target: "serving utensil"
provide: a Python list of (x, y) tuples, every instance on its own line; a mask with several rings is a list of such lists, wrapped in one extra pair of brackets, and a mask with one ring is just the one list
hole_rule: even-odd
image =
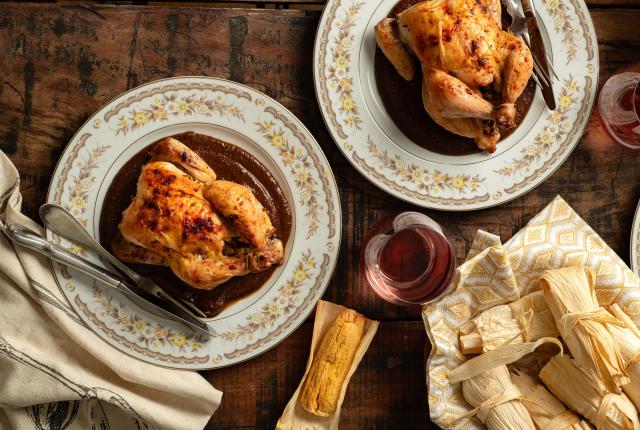
[(167, 293), (151, 279), (140, 275), (128, 267), (110, 253), (98, 243), (71, 213), (61, 206), (56, 204), (48, 203), (42, 205), (39, 210), (40, 217), (45, 225), (57, 234), (93, 250), (102, 258), (112, 265), (133, 282), (141, 289), (157, 298), (178, 308), (183, 312), (188, 314), (194, 318), (206, 318), (205, 314), (193, 304), (185, 300), (177, 299)]
[[(550, 110), (555, 110), (556, 106), (551, 77), (559, 79), (547, 56), (543, 40), (537, 22), (536, 13), (530, 0), (522, 0), (522, 4), (515, 0), (504, 0), (504, 4), (508, 13), (511, 18), (511, 24), (508, 28), (509, 31), (524, 41), (532, 52), (534, 72), (533, 78), (536, 83), (541, 89), (545, 102)], [(531, 42), (533, 39), (533, 46)]]
[(181, 322), (199, 333), (209, 336), (216, 336), (216, 333), (210, 330), (207, 324), (195, 318), (169, 303), (168, 305), (171, 311), (166, 310), (150, 301), (146, 292), (140, 289), (133, 283), (112, 273), (106, 269), (91, 262), (45, 239), (38, 234), (20, 224), (8, 223), (3, 226), (4, 233), (14, 243), (26, 247), (44, 255), (53, 260), (75, 268), (95, 279), (103, 284), (116, 289), (144, 308), (155, 314), (172, 320)]

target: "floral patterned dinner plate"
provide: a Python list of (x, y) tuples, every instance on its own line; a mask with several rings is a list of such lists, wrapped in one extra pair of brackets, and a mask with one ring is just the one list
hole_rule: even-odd
[[(62, 205), (73, 213), (95, 238), (99, 239), (99, 221), (104, 197), (115, 174), (134, 155), (148, 145), (164, 137), (188, 131), (210, 135), (234, 144), (251, 154), (270, 170), (286, 196), (293, 213), (292, 231), (285, 248), (285, 263), (276, 270), (264, 286), (250, 296), (233, 304), (207, 323), (216, 336), (207, 338), (189, 331), (186, 327), (147, 312), (113, 289), (99, 285), (79, 272), (57, 264), (53, 266), (54, 275), (61, 289), (80, 318), (102, 339), (124, 352), (147, 362), (168, 367), (184, 369), (205, 369), (227, 366), (255, 357), (280, 342), (303, 322), (325, 290), (335, 267), (341, 232), (341, 218), (338, 192), (330, 166), (315, 139), (295, 116), (271, 98), (249, 87), (225, 80), (203, 77), (182, 77), (162, 80), (143, 85), (117, 97), (92, 116), (72, 138), (61, 157), (51, 181), (47, 201)], [(95, 255), (47, 231), (47, 237), (99, 264), (100, 260)]]
[(640, 202), (638, 202), (632, 224), (631, 238), (630, 243), (630, 266), (634, 273), (638, 275), (640, 268)]
[(427, 150), (408, 139), (393, 122), (384, 107), (377, 89), (374, 70), (375, 41), (374, 26), (389, 13), (398, 0), (329, 0), (325, 7), (316, 37), (314, 53), (314, 79), (317, 98), (325, 121), (336, 143), (352, 164), (370, 181), (392, 195), (420, 206), (437, 209), (463, 211), (495, 206), (522, 195), (541, 183), (561, 165), (577, 144), (588, 121), (596, 94), (599, 65), (597, 39), (587, 8), (582, 0), (533, 0), (540, 17), (541, 31), (550, 49), (548, 53), (559, 79), (553, 83), (558, 107), (556, 111), (548, 111), (539, 88), (525, 118), (518, 128), (498, 145), (498, 150), (494, 154), (480, 153), (462, 156), (446, 156)]

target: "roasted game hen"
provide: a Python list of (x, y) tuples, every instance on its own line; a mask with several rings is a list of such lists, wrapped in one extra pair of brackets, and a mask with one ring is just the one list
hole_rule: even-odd
[(378, 46), (404, 79), (413, 80), (415, 73), (414, 61), (410, 53), (419, 59), (423, 77), (422, 94), (424, 109), (439, 125), (456, 134), (474, 139), (478, 147), (489, 152), (494, 152), (500, 136), (500, 130), (514, 127), (515, 109), (514, 103), (526, 86), (531, 75), (533, 62), (530, 51), (522, 41), (513, 35), (501, 29), (501, 0), (429, 0), (417, 4), (397, 15), (397, 19), (385, 18), (376, 25), (375, 33)]
[(283, 255), (283, 246), (281, 241), (272, 237), (274, 228), (267, 212), (249, 189), (237, 183), (216, 179), (216, 174), (200, 157), (176, 139), (168, 138), (158, 143), (152, 151), (151, 160), (143, 166), (137, 184), (137, 192), (130, 205), (124, 212), (119, 228), (121, 236), (117, 236), (112, 245), (112, 251), (120, 259), (126, 262), (169, 266), (178, 277), (193, 287), (201, 289), (211, 289), (233, 277), (264, 270), (281, 262)]

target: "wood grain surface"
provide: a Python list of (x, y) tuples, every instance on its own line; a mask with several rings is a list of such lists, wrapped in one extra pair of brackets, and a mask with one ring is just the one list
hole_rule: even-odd
[[(208, 75), (240, 81), (272, 96), (295, 113), (308, 127), (325, 151), (339, 184), (343, 214), (343, 237), (337, 269), (324, 298), (356, 309), (370, 318), (382, 320), (380, 330), (349, 386), (341, 420), (340, 429), (436, 428), (429, 423), (423, 361), (426, 338), (418, 309), (393, 307), (376, 298), (364, 284), (358, 260), (362, 234), (378, 219), (394, 210), (417, 209), (382, 192), (357, 173), (335, 147), (317, 108), (312, 79), (312, 52), (319, 12), (268, 10), (103, 6), (0, 4), (0, 149), (9, 155), (21, 173), (24, 212), (35, 218), (39, 205), (44, 201), (51, 173), (65, 145), (88, 117), (111, 98), (144, 82), (179, 75)], [(596, 110), (577, 149), (557, 172), (535, 190), (500, 207), (467, 213), (451, 213), (421, 210), (440, 222), (453, 242), (459, 262), (463, 259), (477, 229), (483, 229), (508, 239), (557, 194), (562, 195), (624, 260), (628, 261), (631, 223), (640, 194), (640, 154), (613, 143), (603, 130)], [(302, 375), (310, 343), (312, 318), (281, 344), (256, 359), (230, 368), (202, 373), (206, 378), (224, 392), (223, 403), (207, 428), (216, 429), (272, 429)], [(640, 61), (640, 7), (636, 0), (597, 0), (590, 4), (600, 44), (601, 83), (622, 65)]]

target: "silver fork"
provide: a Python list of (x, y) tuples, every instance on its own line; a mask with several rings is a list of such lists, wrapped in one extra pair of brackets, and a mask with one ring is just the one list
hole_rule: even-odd
[(206, 314), (189, 301), (174, 297), (167, 293), (152, 280), (150, 278), (144, 277), (131, 270), (102, 247), (73, 216), (73, 215), (61, 206), (54, 204), (45, 204), (40, 207), (40, 216), (45, 225), (50, 228), (56, 233), (93, 250), (101, 257), (106, 260), (120, 271), (142, 289), (147, 292), (165, 301), (171, 302), (176, 307), (196, 318), (207, 318)]
[[(511, 24), (508, 29), (512, 33), (523, 40), (530, 49), (531, 47), (527, 24), (522, 7), (518, 2), (518, 0), (503, 0), (503, 3), (512, 20)], [(535, 75), (533, 75), (534, 81), (540, 86), (542, 86), (538, 79), (542, 79), (547, 86), (551, 86), (551, 78), (544, 70), (539, 63), (535, 56), (533, 56), (534, 64), (534, 69)], [(547, 57), (547, 61), (552, 74), (557, 80), (558, 77), (549, 58)]]

